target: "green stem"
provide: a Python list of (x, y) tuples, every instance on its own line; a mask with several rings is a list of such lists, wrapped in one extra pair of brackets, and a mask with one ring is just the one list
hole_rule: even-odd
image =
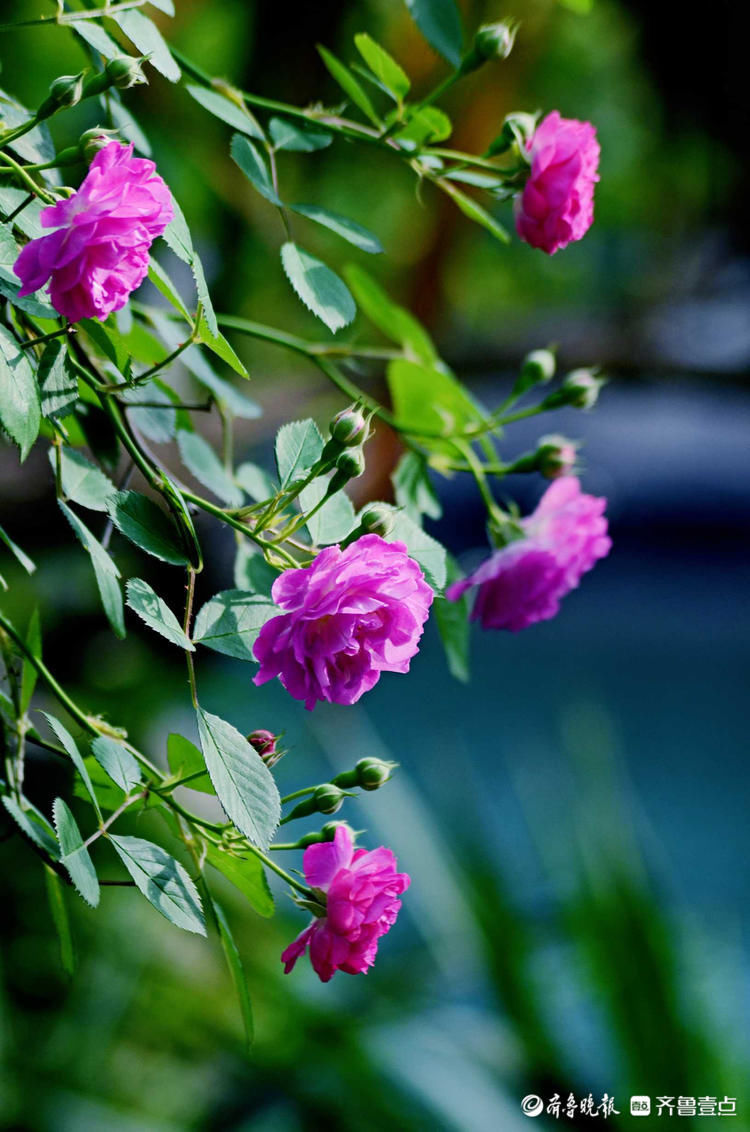
[(106, 832), (130, 805), (146, 797), (147, 791), (141, 791), (135, 795), (126, 797), (122, 804), (113, 812), (107, 820), (103, 822), (99, 829), (84, 842), (82, 848), (86, 848)]
[(30, 175), (26, 172), (24, 168), (6, 153), (0, 153), (0, 158), (10, 167), (17, 177), (21, 179), (28, 189), (36, 196), (48, 204), (54, 204), (56, 200), (54, 196), (36, 183)]
[(67, 13), (60, 13), (54, 16), (42, 17), (10, 23), (0, 24), (0, 32), (12, 30), (18, 28), (34, 26), (62, 26), (82, 20), (112, 17), (119, 13), (130, 9), (142, 7), (147, 0), (120, 0), (122, 2), (100, 8)]
[(55, 338), (75, 332), (74, 328), (67, 325), (62, 328), (32, 339), (27, 340), (21, 344), (21, 349), (25, 350), (34, 346), (42, 344)]
[[(184, 622), (184, 633), (190, 639), (191, 624), (194, 596), (196, 572), (191, 566), (187, 571), (188, 577)], [(185, 653), (188, 672), (191, 697), (194, 708), (198, 709), (198, 701), (193, 657), (190, 650), (185, 649)]]
[(317, 788), (316, 786), (310, 786), (312, 787), (303, 788), (281, 798), (281, 803), (285, 804), (300, 797), (308, 795), (314, 792)]

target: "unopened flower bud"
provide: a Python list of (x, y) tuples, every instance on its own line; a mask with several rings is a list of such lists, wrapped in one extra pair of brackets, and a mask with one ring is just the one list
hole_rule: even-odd
[(539, 349), (531, 352), (524, 358), (519, 376), (515, 384), (513, 392), (517, 396), (538, 384), (549, 382), (555, 374), (556, 360), (552, 351), (545, 349)]
[(114, 86), (119, 89), (127, 89), (135, 85), (148, 83), (141, 65), (144, 57), (137, 58), (127, 55), (113, 57), (106, 65), (105, 71)]
[(345, 794), (341, 789), (332, 783), (325, 783), (315, 789), (313, 796), (313, 800), (317, 811), (324, 814), (332, 814), (338, 811), (342, 806)]
[(602, 379), (594, 375), (590, 370), (581, 368), (573, 371), (568, 374), (563, 382), (559, 392), (565, 399), (564, 403), (580, 409), (590, 409), (595, 405), (601, 388), (604, 383)]
[(97, 152), (106, 147), (114, 137), (119, 136), (119, 130), (108, 129), (101, 127), (95, 127), (84, 132), (81, 136), (79, 142), (80, 149), (85, 160), (90, 163), (93, 159)]
[(260, 729), (253, 732), (247, 736), (247, 740), (256, 751), (263, 761), (270, 767), (274, 765), (282, 755), (278, 750), (276, 745), (279, 738), (269, 731), (264, 729)]
[(365, 458), (360, 448), (353, 448), (351, 449), (345, 449), (339, 456), (336, 461), (336, 471), (347, 480), (357, 478), (362, 475), (365, 469)]
[(357, 773), (357, 784), (366, 791), (376, 790), (388, 781), (396, 764), (376, 758), (363, 758), (358, 761), (355, 768)]
[(36, 117), (41, 120), (48, 118), (61, 109), (72, 107), (80, 101), (83, 89), (83, 72), (76, 75), (60, 76), (51, 83), (49, 90), (49, 94), (37, 111)]
[(338, 413), (331, 422), (329, 429), (332, 438), (344, 446), (361, 445), (366, 440), (368, 431), (368, 422), (361, 410), (355, 407), (351, 407)]
[(537, 453), (537, 468), (546, 478), (553, 479), (570, 474), (574, 471), (577, 459), (577, 444), (561, 435), (551, 435), (542, 438)]
[(527, 144), (534, 134), (537, 124), (537, 115), (524, 112), (512, 112), (504, 118), (500, 134), (493, 141), (485, 152), (485, 156), (492, 156), (506, 152), (515, 144), (521, 157), (528, 153)]
[(376, 534), (383, 538), (387, 538), (394, 526), (394, 518), (392, 510), (374, 504), (363, 511), (360, 518), (360, 526), (365, 532)]
[(343, 827), (349, 829), (352, 834), (356, 836), (355, 832), (351, 828), (346, 821), (340, 820), (327, 822), (323, 825), (320, 831), (322, 841), (333, 841), (335, 837), (338, 828)]
[(519, 24), (513, 20), (506, 20), (480, 26), (475, 36), (474, 43), (475, 48), (484, 59), (491, 60), (504, 60), (509, 56), (513, 48)]

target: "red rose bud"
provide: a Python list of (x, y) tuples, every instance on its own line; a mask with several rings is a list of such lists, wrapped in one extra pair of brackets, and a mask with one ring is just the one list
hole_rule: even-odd
[(537, 468), (547, 479), (553, 479), (573, 473), (575, 469), (577, 460), (577, 447), (576, 443), (560, 435), (550, 435), (541, 439), (537, 454)]
[(361, 410), (355, 407), (351, 407), (337, 414), (330, 423), (329, 429), (331, 437), (343, 445), (349, 446), (354, 445), (361, 445), (366, 440), (368, 432), (368, 422)]
[(269, 768), (282, 757), (283, 752), (279, 751), (276, 746), (278, 738), (274, 734), (267, 730), (259, 729), (247, 736), (247, 740), (256, 751)]

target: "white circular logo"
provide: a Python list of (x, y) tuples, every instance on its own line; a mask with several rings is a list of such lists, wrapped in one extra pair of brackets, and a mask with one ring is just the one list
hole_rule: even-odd
[(525, 1115), (529, 1117), (536, 1117), (542, 1113), (544, 1106), (542, 1098), (534, 1094), (525, 1096), (521, 1104), (522, 1110)]

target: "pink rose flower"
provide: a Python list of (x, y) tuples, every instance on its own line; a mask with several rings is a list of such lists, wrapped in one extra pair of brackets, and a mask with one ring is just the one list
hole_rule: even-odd
[(593, 222), (593, 205), (594, 185), (600, 179), (597, 172), (600, 152), (595, 129), (591, 123), (561, 118), (559, 112), (553, 111), (542, 120), (527, 145), (531, 161), (531, 171), (523, 190), (515, 199), (516, 228), (522, 240), (550, 254), (583, 237)]
[(611, 541), (607, 534), (607, 521), (604, 515), (606, 500), (582, 493), (577, 477), (565, 476), (554, 481), (544, 494), (534, 512), (521, 522), (525, 536), (498, 550), (467, 578), (453, 584), (446, 592), (446, 597), (455, 601), (469, 588), (478, 588), (471, 619), (480, 621), (484, 629), (507, 629), (515, 632), (539, 621), (551, 618), (558, 612), (560, 600), (579, 584), (581, 577), (609, 552)]
[(382, 671), (406, 673), (418, 646), (434, 595), (417, 563), (408, 556), (405, 544), (385, 541), (376, 534), (364, 535), (343, 550), (336, 545), (321, 551), (309, 567), (287, 570), (273, 583), (272, 600), (286, 612), (267, 621), (252, 650), (261, 667), (253, 681), (258, 686), (278, 676), (289, 693), (311, 710), (318, 700), (351, 705), (378, 682)]
[(312, 966), (321, 980), (327, 983), (338, 969), (351, 974), (364, 973), (375, 961), (379, 938), (388, 932), (396, 920), (401, 904), (399, 897), (410, 884), (410, 876), (396, 871), (397, 863), (392, 851), (384, 847), (369, 851), (362, 849), (354, 850), (351, 833), (346, 826), (338, 826), (333, 842), (310, 845), (305, 851), (303, 859), (304, 874), (308, 884), (326, 894), (327, 912), (325, 917), (315, 919), (283, 952), (281, 958), (287, 974), (309, 947)]
[(103, 320), (113, 311), (120, 310), (147, 274), (149, 248), (154, 239), (161, 235), (173, 216), (171, 195), (163, 179), (155, 173), (155, 164), (149, 160), (133, 157), (133, 146), (112, 141), (97, 153), (83, 182), (74, 195), (42, 210), (40, 217), (43, 228), (57, 228), (55, 232), (32, 240), (20, 253), (13, 270), (22, 281), (21, 296), (33, 293), (50, 280), (50, 300), (56, 310), (72, 322), (95, 317)]

